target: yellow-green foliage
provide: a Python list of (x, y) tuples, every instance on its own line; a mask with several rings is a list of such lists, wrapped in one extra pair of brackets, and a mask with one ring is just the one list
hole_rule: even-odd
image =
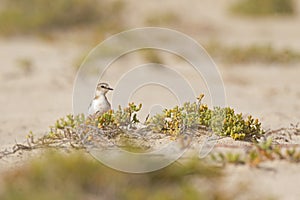
[(230, 64), (233, 63), (249, 63), (253, 62), (268, 63), (291, 63), (300, 61), (300, 53), (291, 49), (276, 49), (270, 45), (253, 45), (246, 47), (236, 47), (224, 46), (217, 42), (211, 42), (204, 46), (207, 50), (214, 58), (222, 60), (222, 61)]
[(234, 13), (244, 15), (254, 16), (271, 15), (290, 15), (294, 13), (295, 9), (294, 0), (237, 0), (231, 7), (231, 11)]
[(163, 64), (163, 60), (161, 56), (160, 57), (160, 52), (156, 50), (150, 49), (142, 49), (144, 50), (139, 50), (139, 54), (140, 52), (142, 56), (145, 61), (151, 63), (158, 63)]
[(165, 109), (162, 114), (159, 114), (154, 116), (147, 121), (152, 130), (158, 132), (162, 132), (176, 137), (179, 133), (183, 134), (190, 129), (197, 128), (203, 126), (210, 130), (219, 135), (232, 137), (234, 139), (249, 139), (254, 136), (258, 136), (264, 133), (263, 129), (261, 128), (261, 124), (257, 119), (253, 119), (253, 116), (248, 116), (245, 120), (242, 116), (242, 114), (236, 114), (233, 109), (228, 107), (224, 108), (216, 107), (213, 109), (209, 109), (207, 105), (194, 102), (195, 103), (189, 103), (189, 102), (180, 107), (177, 106), (172, 109)]
[(261, 123), (256, 119), (252, 119), (254, 118), (250, 115), (245, 119), (244, 120), (241, 113), (239, 114), (235, 114), (235, 112), (232, 108), (226, 107), (228, 108), (222, 108), (216, 107), (212, 113), (212, 115), (211, 126), (213, 131), (220, 135), (226, 136), (230, 136), (234, 139), (243, 139), (247, 136), (249, 139), (253, 136), (258, 136), (264, 133), (264, 132), (261, 127)]
[(234, 164), (236, 165), (241, 164), (245, 164), (245, 162), (244, 158), (242, 158), (241, 154), (237, 153), (227, 152), (228, 153), (224, 153), (212, 154), (211, 155), (212, 160), (222, 164), (225, 165), (228, 163), (229, 164)]
[(278, 145), (273, 144), (272, 138), (271, 140), (270, 138), (266, 140), (259, 143), (255, 143), (252, 148), (243, 154), (239, 153), (234, 153), (230, 152), (213, 154), (211, 156), (212, 160), (213, 160), (224, 165), (228, 164), (226, 163), (233, 164), (247, 164), (251, 166), (252, 167), (259, 167), (260, 164), (266, 161), (279, 160), (284, 160), (295, 163), (299, 163), (300, 161), (300, 153), (299, 149), (282, 147)]
[[(193, 160), (183, 164), (179, 165), (175, 163), (159, 171), (143, 174), (129, 174), (116, 171), (105, 166), (88, 155), (76, 152), (69, 155), (65, 155), (52, 152), (47, 152), (42, 158), (38, 158), (31, 161), (27, 165), (5, 174), (3, 178), (4, 182), (1, 186), (0, 199), (5, 200), (41, 200), (50, 200), (54, 199), (59, 200), (100, 199), (122, 199), (126, 200), (145, 199), (153, 200), (164, 199), (221, 199), (219, 200), (231, 199), (228, 194), (223, 194), (216, 184), (220, 180), (221, 174), (219, 169), (205, 166), (198, 160)], [(199, 184), (195, 185), (195, 180), (200, 180)]]
[(178, 106), (174, 107), (176, 108), (170, 109), (171, 110), (165, 109), (163, 112), (163, 114), (158, 114), (153, 117), (149, 119), (148, 123), (151, 127), (153, 131), (157, 132), (161, 132), (173, 135), (177, 135), (180, 131), (180, 124), (182, 124), (182, 122), (181, 111), (180, 111)]
[(54, 126), (50, 126), (50, 129), (49, 134), (44, 138), (53, 139), (57, 139), (66, 138), (64, 137), (73, 138), (78, 136), (75, 134), (74, 133), (76, 129), (80, 125), (84, 122), (85, 118), (83, 114), (75, 116), (74, 116), (70, 114), (65, 117), (66, 118), (61, 118), (56, 121)]
[(68, 115), (64, 118), (62, 118), (58, 119), (53, 127), (54, 128), (59, 129), (70, 128), (74, 128), (78, 125), (82, 123), (84, 120), (84, 115), (81, 114), (81, 115), (74, 116), (70, 114)]
[(178, 14), (171, 12), (164, 12), (162, 13), (156, 13), (154, 16), (153, 14), (146, 19), (145, 23), (150, 26), (168, 26), (176, 24), (178, 25), (180, 23), (180, 19), (178, 15)]
[(127, 107), (123, 109), (119, 106), (118, 111), (117, 109), (114, 113), (114, 116), (115, 120), (119, 127), (120, 126), (125, 126), (129, 125), (133, 123), (138, 123), (139, 121), (137, 117), (137, 112), (139, 112), (141, 110), (142, 106), (142, 104), (136, 105), (133, 103), (129, 103), (128, 107)]
[(134, 124), (139, 122), (136, 114), (141, 108), (141, 104), (137, 106), (133, 103), (130, 103), (129, 106), (123, 109), (121, 107), (115, 112), (111, 110), (101, 115), (96, 113), (96, 114), (86, 117), (82, 114), (74, 116), (75, 115), (68, 115), (65, 117), (57, 120), (54, 126), (50, 126), (49, 133), (39, 138), (35, 138), (31, 131), (27, 137), (29, 144), (30, 148), (36, 148), (49, 146), (53, 146), (57, 147), (61, 146), (68, 144), (76, 148), (84, 148), (84, 142), (88, 141), (93, 139), (91, 133), (97, 134), (100, 131), (105, 131), (107, 136), (112, 137), (116, 134), (121, 132), (119, 128), (126, 127), (130, 127)]
[(101, 114), (96, 113), (96, 114), (89, 116), (85, 119), (84, 115), (82, 114), (76, 116), (70, 115), (68, 115), (64, 118), (62, 118), (56, 121), (55, 126), (51, 127), (51, 130), (53, 130), (53, 132), (59, 132), (60, 130), (64, 130), (67, 128), (72, 129), (75, 131), (78, 126), (81, 125), (87, 125), (94, 126), (101, 129), (112, 129), (117, 128), (121, 126), (127, 126), (131, 124), (138, 123), (139, 121), (137, 118), (137, 112), (141, 109), (142, 105), (140, 103), (138, 106), (133, 103), (129, 103), (129, 106), (122, 109), (120, 106), (118, 110), (114, 111), (110, 109), (108, 112)]
[(267, 139), (267, 140), (257, 144), (255, 144), (254, 148), (250, 151), (248, 157), (246, 157), (246, 161), (252, 166), (256, 166), (260, 164), (262, 162), (268, 160), (280, 159), (285, 160), (296, 163), (300, 163), (300, 152), (298, 147), (298, 149), (292, 148), (284, 148), (278, 145), (274, 145), (272, 140), (271, 138)]
[[(207, 105), (201, 103), (203, 95), (198, 98), (198, 102), (191, 103), (187, 102), (181, 107), (177, 106), (172, 109), (166, 109), (160, 114), (154, 116), (147, 120), (146, 124), (149, 131), (163, 133), (176, 137), (180, 134), (188, 134), (192, 131), (196, 131), (200, 128), (204, 128), (217, 134), (223, 136), (229, 136), (235, 139), (252, 139), (253, 136), (258, 136), (264, 133), (258, 120), (251, 117), (244, 119), (241, 114), (235, 114), (234, 110), (230, 108), (221, 108), (217, 107), (213, 109), (209, 109)], [(49, 133), (41, 137), (36, 140), (31, 132), (28, 136), (28, 141), (31, 147), (37, 148), (41, 146), (63, 146), (67, 144), (77, 148), (83, 148), (86, 141), (91, 141), (100, 135), (110, 138), (125, 132), (129, 129), (134, 128), (134, 124), (139, 123), (137, 113), (142, 109), (142, 104), (137, 105), (131, 103), (125, 108), (120, 108), (115, 111), (111, 110), (101, 115), (97, 113), (86, 117), (82, 114), (77, 116), (69, 115), (56, 121), (55, 125), (50, 127)]]
[(6, 34), (17, 33), (25, 33), (46, 32), (50, 30), (61, 29), (65, 29), (80, 25), (88, 25), (95, 24), (104, 28), (116, 26), (121, 26), (121, 19), (120, 15), (122, 10), (123, 4), (119, 1), (115, 1), (111, 2), (107, 1), (87, 0), (53, 0), (49, 1), (37, 0), (2, 0), (2, 9), (0, 13), (0, 33)]

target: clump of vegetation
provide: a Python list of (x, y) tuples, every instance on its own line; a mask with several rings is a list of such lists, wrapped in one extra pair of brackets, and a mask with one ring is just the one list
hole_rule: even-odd
[(161, 63), (161, 64), (163, 63), (163, 59), (162, 58), (159, 54), (160, 53), (156, 50), (150, 49), (142, 49), (144, 50), (140, 50), (139, 53), (141, 53), (142, 56), (145, 61), (151, 63)]
[(246, 47), (233, 47), (223, 46), (216, 42), (211, 42), (205, 46), (208, 52), (216, 58), (218, 58), (223, 61), (230, 64), (233, 63), (249, 63), (253, 62), (270, 63), (291, 63), (300, 61), (300, 53), (289, 49), (278, 50), (274, 49), (271, 45), (254, 45)]
[[(261, 127), (261, 123), (249, 115), (245, 120), (241, 114), (236, 114), (232, 108), (221, 108), (217, 107), (213, 109), (209, 109), (207, 105), (200, 102), (205, 95), (200, 95), (197, 102), (192, 103), (188, 102), (184, 103), (183, 107), (176, 106), (174, 109), (165, 109), (162, 114), (158, 114), (152, 117), (148, 118), (145, 125), (148, 130), (159, 133), (162, 133), (176, 137), (182, 134), (186, 134), (190, 131), (196, 131), (200, 128), (204, 128), (222, 136), (229, 136), (235, 139), (252, 139), (253, 137), (257, 137), (264, 133), (264, 131)], [(92, 140), (93, 135), (96, 136), (99, 131), (110, 138), (126, 130), (135, 129), (135, 125), (139, 123), (140, 121), (137, 116), (142, 107), (142, 104), (137, 105), (133, 103), (129, 103), (128, 107), (124, 108), (119, 107), (115, 112), (111, 110), (101, 115), (97, 114), (91, 115), (86, 118), (82, 115), (74, 116), (69, 114), (66, 118), (62, 118), (57, 121), (54, 126), (50, 127), (50, 133), (43, 137), (42, 144), (48, 144), (49, 139), (53, 141), (65, 138), (72, 142), (72, 146), (81, 146), (82, 141), (87, 136), (89, 140)], [(89, 134), (95, 132), (96, 134)]]
[(68, 115), (64, 118), (61, 118), (57, 120), (54, 126), (50, 126), (50, 132), (37, 140), (31, 132), (28, 136), (30, 146), (34, 145), (33, 147), (37, 148), (41, 146), (53, 146), (57, 147), (69, 145), (75, 148), (84, 148), (86, 142), (91, 141), (101, 132), (104, 135), (110, 138), (115, 136), (117, 134), (122, 132), (122, 129), (131, 128), (135, 124), (139, 122), (137, 118), (136, 113), (140, 110), (142, 106), (141, 104), (137, 106), (133, 103), (129, 103), (128, 107), (122, 109), (120, 106), (115, 112), (111, 110), (101, 115), (96, 113), (96, 114), (86, 117), (82, 114), (76, 116), (72, 115)]
[(224, 165), (228, 164), (226, 163), (233, 164), (247, 164), (252, 167), (259, 167), (261, 163), (266, 162), (264, 161), (280, 160), (284, 160), (295, 163), (299, 163), (300, 161), (300, 151), (293, 147), (293, 148), (282, 147), (278, 145), (273, 144), (273, 142), (271, 138), (267, 138), (269, 139), (254, 144), (252, 148), (243, 154), (239, 153), (234, 153), (230, 152), (224, 153), (219, 152), (219, 153), (211, 155), (212, 160), (213, 160)]
[(290, 148), (282, 147), (279, 145), (274, 145), (272, 141), (272, 139), (267, 139), (267, 140), (257, 144), (255, 144), (253, 149), (251, 149), (247, 155), (246, 160), (250, 165), (251, 166), (257, 166), (261, 163), (265, 161), (278, 159), (282, 160), (286, 160), (290, 162), (296, 163), (300, 163), (300, 151), (295, 148), (296, 147)]
[(249, 16), (259, 16), (280, 15), (291, 15), (295, 13), (295, 8), (294, 1), (292, 0), (240, 0), (236, 2), (230, 7), (230, 11), (235, 14), (237, 14)]
[(33, 61), (31, 59), (27, 58), (21, 58), (17, 60), (18, 65), (16, 66), (25, 74), (30, 74), (33, 70)]
[(72, 115), (68, 115), (64, 118), (58, 119), (54, 125), (50, 127), (49, 132), (41, 137), (36, 138), (31, 131), (27, 137), (27, 144), (16, 144), (11, 151), (6, 151), (0, 152), (0, 158), (6, 155), (14, 153), (20, 150), (29, 150), (48, 147), (61, 148), (71, 147), (77, 149), (82, 149), (90, 147), (101, 147), (109, 145), (116, 145), (120, 146), (128, 144), (134, 144), (134, 148), (140, 151), (145, 150), (150, 148), (151, 144), (147, 143), (137, 142), (143, 140), (148, 141), (147, 137), (151, 138), (153, 134), (160, 134), (164, 137), (170, 137), (174, 139), (196, 133), (200, 130), (204, 130), (208, 133), (212, 132), (221, 136), (229, 136), (236, 140), (254, 140), (264, 134), (264, 132), (258, 119), (253, 119), (251, 115), (244, 119), (241, 114), (236, 114), (232, 108), (224, 108), (216, 107), (210, 110), (207, 105), (200, 102), (204, 96), (202, 93), (197, 99), (199, 101), (193, 103), (187, 102), (181, 107), (177, 106), (172, 109), (166, 109), (161, 113), (147, 119), (145, 124), (141, 124), (136, 114), (142, 109), (142, 104), (137, 105), (131, 102), (125, 109), (120, 107), (115, 111), (111, 110), (103, 114), (96, 114), (86, 117), (82, 114), (76, 116)]
[[(8, 173), (3, 177), (4, 182), (1, 187), (0, 195), (0, 199), (7, 199), (14, 200), (21, 199), (25, 200), (54, 199), (60, 200), (93, 199), (155, 199), (219, 199), (221, 200), (232, 199), (229, 193), (226, 196), (216, 184), (221, 179), (222, 175), (220, 169), (206, 166), (198, 160), (192, 160), (183, 164), (179, 164), (175, 163), (161, 170), (145, 174), (129, 174), (116, 171), (105, 166), (88, 155), (79, 152), (66, 155), (52, 151), (47, 153), (41, 158), (36, 158), (24, 166)], [(195, 179), (200, 180), (204, 180), (199, 184), (195, 185)]]
[(5, 34), (47, 32), (53, 30), (67, 29), (78, 26), (87, 25), (99, 25), (103, 28), (121, 27), (121, 12), (124, 5), (119, 1), (110, 2), (106, 1), (88, 0), (84, 1), (78, 0), (66, 0), (62, 1), (58, 0), (49, 1), (31, 0), (24, 1), (18, 0), (3, 0), (3, 7), (0, 13), (0, 33)]
[(165, 13), (158, 13), (154, 15), (149, 16), (146, 20), (145, 23), (150, 26), (164, 26), (172, 24), (178, 24), (180, 20), (178, 16), (178, 14), (172, 12), (169, 12)]
[(211, 154), (211, 158), (212, 160), (222, 164), (223, 166), (227, 164), (234, 164), (236, 165), (241, 164), (245, 164), (245, 160), (242, 157), (240, 153), (235, 153), (231, 152), (223, 153), (220, 152), (216, 154)]
[(148, 123), (152, 130), (156, 132), (162, 132), (173, 136), (177, 136), (186, 132), (191, 129), (205, 128), (214, 132), (215, 134), (223, 136), (229, 136), (235, 139), (250, 139), (262, 135), (265, 131), (261, 128), (261, 124), (257, 119), (253, 119), (252, 115), (247, 117), (249, 118), (244, 119), (241, 114), (236, 114), (234, 110), (228, 107), (226, 108), (215, 107), (214, 109), (209, 109), (207, 105), (201, 103), (203, 95), (198, 96), (198, 102), (191, 103), (187, 102), (181, 107), (177, 106), (172, 109), (165, 109), (162, 114), (158, 114), (149, 119)]
[(138, 118), (137, 117), (137, 113), (141, 110), (142, 106), (142, 104), (136, 105), (133, 103), (129, 103), (129, 106), (123, 109), (119, 106), (118, 110), (116, 110), (114, 114), (115, 116), (115, 120), (118, 126), (122, 126), (124, 127), (129, 126), (131, 127), (132, 125), (140, 122)]

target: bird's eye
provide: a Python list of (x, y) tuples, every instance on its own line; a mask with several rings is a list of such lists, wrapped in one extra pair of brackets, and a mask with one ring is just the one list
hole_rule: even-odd
[(101, 86), (101, 88), (105, 88), (105, 86)]

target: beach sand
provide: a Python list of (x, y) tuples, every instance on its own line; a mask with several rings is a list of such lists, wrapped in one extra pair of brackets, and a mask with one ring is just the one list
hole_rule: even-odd
[[(38, 37), (19, 37), (0, 38), (0, 89), (1, 93), (0, 102), (0, 149), (9, 148), (17, 142), (23, 142), (30, 130), (38, 136), (44, 134), (56, 119), (72, 112), (72, 100), (73, 84), (76, 74), (74, 67), (77, 61), (88, 49), (94, 47), (90, 43), (79, 40), (66, 39), (67, 37), (51, 40)], [(153, 12), (164, 12), (164, 8), (168, 8), (183, 17), (185, 26), (173, 25), (169, 27), (182, 31), (197, 40), (201, 45), (213, 40), (217, 40), (223, 44), (244, 46), (253, 44), (271, 44), (276, 48), (289, 48), (300, 51), (300, 14), (290, 18), (269, 18), (261, 20), (256, 20), (235, 18), (224, 12), (228, 1), (222, 0), (218, 5), (208, 0), (198, 2), (194, 0), (187, 3), (179, 0), (176, 5), (172, 0), (161, 2), (159, 7), (155, 1), (127, 1), (130, 15), (128, 17), (129, 27), (138, 27), (143, 25), (141, 14), (145, 18)], [(238, 64), (224, 64), (216, 59), (217, 65), (223, 80), (226, 93), (226, 104), (239, 112), (252, 115), (262, 121), (264, 129), (271, 129), (286, 128), (293, 124), (300, 122), (300, 78), (300, 63), (286, 64), (268, 64), (260, 63)], [(255, 197), (264, 196), (273, 196), (279, 199), (295, 199), (299, 197), (300, 169), (299, 165), (281, 161), (275, 161), (265, 164), (273, 170), (252, 169), (247, 166), (229, 166), (225, 167), (226, 177), (223, 184), (226, 189), (234, 188), (241, 184), (246, 184), (250, 192), (248, 195)], [(3, 172), (13, 167), (20, 166), (32, 154), (28, 152), (23, 154), (10, 156), (0, 160), (0, 171)], [(30, 62), (30, 68), (24, 67), (24, 62)], [(235, 144), (235, 140), (228, 140), (228, 144)]]

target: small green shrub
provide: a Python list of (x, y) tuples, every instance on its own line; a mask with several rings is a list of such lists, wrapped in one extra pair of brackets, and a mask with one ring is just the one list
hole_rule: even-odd
[(137, 117), (137, 113), (141, 110), (142, 106), (142, 104), (136, 105), (133, 103), (129, 103), (128, 107), (127, 107), (123, 109), (119, 106), (118, 110), (117, 110), (114, 112), (115, 120), (119, 127), (120, 126), (126, 126), (141, 122), (140, 121)]
[(230, 8), (231, 12), (237, 14), (245, 15), (250, 16), (256, 16), (275, 15), (290, 15), (295, 13), (295, 6), (293, 0), (237, 0)]
[[(31, 131), (27, 137), (27, 141), (28, 145), (18, 144), (14, 147), (12, 153), (24, 149), (30, 150), (31, 149), (47, 147), (71, 147), (80, 149), (88, 147), (85, 145), (99, 146), (111, 143), (122, 145), (132, 143), (137, 150), (145, 150), (151, 147), (147, 144), (135, 145), (139, 142), (137, 138), (141, 139), (141, 135), (138, 137), (134, 130), (138, 129), (136, 125), (140, 122), (136, 114), (142, 109), (142, 104), (137, 105), (131, 102), (125, 109), (120, 107), (115, 111), (111, 110), (101, 115), (97, 113), (86, 117), (82, 114), (76, 116), (72, 115), (68, 115), (64, 118), (58, 119), (54, 126), (50, 126), (49, 132), (42, 137), (36, 138)], [(181, 107), (177, 106), (172, 109), (166, 109), (161, 113), (147, 119), (145, 123), (139, 131), (143, 131), (147, 133), (162, 133), (175, 139), (180, 136), (196, 132), (200, 129), (204, 129), (209, 132), (213, 132), (218, 135), (225, 136), (229, 136), (236, 140), (253, 140), (265, 133), (261, 127), (261, 123), (256, 119), (254, 119), (250, 116), (244, 120), (241, 114), (236, 114), (232, 108), (222, 108), (216, 107), (210, 110), (207, 105), (200, 103), (204, 95), (200, 95), (197, 102), (187, 102)]]
[(0, 12), (0, 33), (5, 34), (26, 33), (47, 32), (53, 30), (67, 29), (70, 28), (83, 25), (94, 25), (101, 26), (104, 28), (115, 26), (121, 26), (121, 13), (123, 5), (120, 1), (108, 2), (109, 1), (86, 0), (85, 1), (79, 0), (54, 0), (50, 1), (34, 0), (28, 0), (24, 1), (20, 0), (3, 0), (4, 7)]
[(211, 156), (212, 160), (222, 164), (224, 167), (227, 164), (233, 164), (237, 165), (241, 164), (245, 164), (245, 162), (244, 158), (242, 158), (241, 154), (237, 153), (227, 152), (229, 153), (225, 153), (211, 154)]
[(166, 12), (162, 13), (157, 13), (154, 15), (149, 16), (146, 20), (145, 23), (150, 26), (167, 26), (171, 24), (177, 24), (181, 21), (180, 20), (177, 14), (172, 12)]
[(251, 116), (243, 120), (242, 114), (236, 114), (234, 110), (228, 107), (224, 108), (216, 107), (213, 109), (209, 109), (206, 104), (200, 104), (203, 97), (197, 102), (191, 103), (187, 102), (181, 107), (176, 106), (172, 109), (165, 109), (162, 114), (158, 114), (149, 119), (148, 123), (152, 130), (156, 132), (162, 132), (174, 136), (178, 136), (179, 134), (183, 134), (190, 129), (196, 129), (200, 127), (205, 127), (209, 130), (211, 130), (218, 135), (225, 136), (229, 136), (235, 139), (241, 139), (239, 140), (248, 139), (258, 136), (264, 133), (264, 131), (261, 127), (261, 123), (256, 119)]
[(233, 153), (229, 151), (224, 153), (222, 152), (216, 153), (211, 155), (212, 160), (223, 165), (230, 164), (246, 164), (252, 167), (259, 167), (263, 162), (277, 160), (285, 160), (294, 163), (300, 163), (300, 151), (294, 147), (290, 148), (291, 147), (286, 147), (274, 144), (271, 138), (267, 139), (262, 141), (258, 143), (254, 143), (253, 146), (244, 153)]
[[(146, 123), (147, 127), (152, 131), (162, 133), (176, 137), (180, 134), (185, 134), (192, 130), (196, 130), (202, 127), (212, 131), (218, 135), (225, 136), (229, 136), (235, 139), (252, 139), (252, 137), (257, 137), (264, 133), (264, 132), (259, 121), (250, 116), (244, 119), (241, 114), (236, 114), (234, 109), (228, 107), (224, 108), (216, 107), (213, 109), (209, 109), (207, 105), (200, 103), (204, 95), (200, 95), (197, 102), (187, 102), (181, 107), (177, 106), (172, 109), (166, 109), (161, 113), (149, 118)], [(134, 103), (130, 103), (128, 107), (122, 109), (121, 107), (115, 111), (111, 110), (101, 115), (96, 114), (84, 119), (83, 115), (76, 116), (68, 115), (64, 120), (63, 118), (57, 121), (54, 127), (51, 127), (50, 135), (59, 138), (65, 137), (66, 136), (74, 138), (78, 135), (78, 128), (81, 124), (85, 127), (94, 127), (102, 130), (113, 131), (124, 128), (126, 129), (131, 128), (134, 124), (139, 123), (139, 119), (137, 118), (137, 114), (143, 106), (141, 105), (135, 105)], [(91, 130), (88, 128), (84, 128), (82, 135), (84, 135)]]
[[(115, 111), (111, 110), (101, 115), (96, 114), (86, 117), (82, 114), (74, 116), (75, 115), (67, 115), (66, 117), (58, 119), (53, 126), (50, 126), (49, 132), (43, 136), (36, 139), (34, 135), (31, 131), (27, 136), (28, 144), (27, 148), (55, 147), (61, 147), (70, 146), (74, 148), (85, 148), (85, 143), (94, 140), (93, 136), (98, 136), (99, 131), (106, 136), (110, 138), (122, 133), (122, 128), (125, 129), (132, 128), (133, 125), (139, 122), (137, 118), (137, 112), (141, 109), (142, 105), (136, 105), (130, 102), (128, 107), (124, 108), (119, 107), (119, 109)], [(22, 148), (26, 146), (20, 146)]]
[[(27, 200), (38, 200), (43, 199), (48, 200), (52, 199), (63, 200), (96, 199), (147, 199), (145, 200), (160, 199), (218, 199), (222, 200), (231, 199), (229, 194), (224, 195), (221, 190), (216, 184), (222, 176), (220, 169), (213, 167), (206, 166), (198, 160), (191, 160), (181, 165), (173, 164), (159, 171), (143, 174), (131, 174), (119, 172), (105, 166), (96, 160), (91, 158), (87, 154), (79, 153), (63, 154), (52, 151), (44, 154), (42, 158), (36, 158), (24, 166), (5, 174), (3, 178), (4, 182), (1, 184), (0, 199), (5, 200), (16, 200), (20, 199)], [(200, 180), (204, 180), (199, 184), (195, 185), (195, 179)], [(205, 190), (202, 189), (205, 183)]]
[(158, 63), (163, 64), (163, 60), (159, 53), (159, 51), (150, 49), (145, 49), (138, 51), (138, 52), (142, 54), (143, 59), (147, 62), (152, 63)]
[(278, 50), (274, 48), (270, 45), (253, 45), (245, 47), (236, 47), (224, 46), (217, 42), (211, 42), (204, 46), (207, 50), (214, 58), (219, 59), (224, 62), (229, 64), (236, 63), (251, 63), (255, 62), (266, 63), (291, 63), (300, 61), (300, 53), (291, 49), (286, 49)]

